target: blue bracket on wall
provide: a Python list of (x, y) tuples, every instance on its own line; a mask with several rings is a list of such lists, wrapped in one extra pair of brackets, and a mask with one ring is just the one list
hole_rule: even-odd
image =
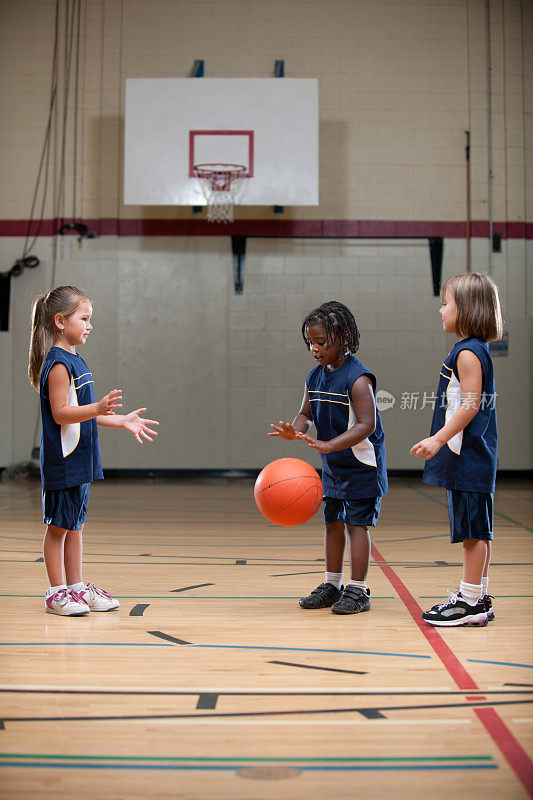
[(430, 254), (432, 274), (433, 288), (434, 296), (439, 296), (441, 287), (442, 267), (443, 255), (444, 239), (441, 237), (430, 237), (429, 240)]
[[(200, 78), (204, 77), (204, 73), (205, 61), (202, 59), (196, 59), (193, 64), (191, 73), (191, 77), (196, 78)], [(203, 206), (193, 206), (192, 209), (193, 213), (201, 213), (203, 209)]]
[(197, 77), (195, 78), (204, 77), (204, 69), (205, 61), (202, 59), (198, 59), (194, 61), (191, 73), (191, 77)]

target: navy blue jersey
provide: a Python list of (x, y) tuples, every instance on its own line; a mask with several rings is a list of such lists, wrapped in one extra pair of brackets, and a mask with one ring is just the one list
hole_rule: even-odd
[(52, 347), (44, 362), (40, 378), (40, 399), (42, 423), (40, 458), (42, 485), (44, 490), (64, 489), (103, 478), (96, 419), (65, 425), (58, 425), (53, 418), (48, 391), (48, 377), (53, 366), (58, 363), (64, 364), (68, 371), (70, 378), (68, 405), (77, 406), (95, 403), (94, 387), (92, 375), (86, 363), (78, 354), (72, 353), (58, 347)]
[[(376, 429), (370, 436), (353, 447), (328, 454), (322, 454), (322, 480), (324, 496), (347, 499), (368, 498), (384, 495), (388, 490), (384, 434), (378, 409), (376, 409)], [(319, 364), (307, 377), (306, 382), (311, 410), (317, 433), (317, 439), (328, 441), (344, 433), (357, 422), (351, 399), (352, 388), (356, 380), (363, 375), (367, 375), (371, 381), (375, 394), (376, 386), (375, 376), (354, 356), (349, 355), (337, 370), (329, 370)]]
[(440, 374), (430, 436), (432, 436), (447, 423), (461, 404), (461, 390), (457, 368), (457, 356), (461, 350), (471, 350), (479, 359), (483, 373), (481, 404), (478, 412), (466, 427), (444, 445), (439, 452), (425, 463), (423, 481), (428, 484), (465, 491), (489, 493), (494, 492), (497, 457), (497, 426), (495, 400), (496, 396), (492, 361), (487, 343), (481, 339), (470, 337), (457, 343), (444, 361)]

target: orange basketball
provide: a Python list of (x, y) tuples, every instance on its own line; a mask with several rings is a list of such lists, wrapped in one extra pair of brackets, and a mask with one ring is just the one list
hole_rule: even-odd
[(294, 458), (283, 458), (270, 463), (261, 471), (255, 483), (254, 496), (258, 509), (265, 518), (277, 525), (290, 527), (299, 525), (307, 521), (315, 514), (319, 507), (322, 499), (322, 485), (319, 475), (311, 465), (304, 461)]

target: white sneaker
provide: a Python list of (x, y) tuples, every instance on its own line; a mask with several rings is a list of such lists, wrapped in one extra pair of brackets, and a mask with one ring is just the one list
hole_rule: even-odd
[(120, 605), (119, 601), (111, 596), (109, 593), (97, 587), (93, 583), (89, 583), (80, 591), (78, 593), (80, 597), (89, 607), (90, 611), (105, 612), (118, 609)]
[(48, 589), (45, 595), (45, 609), (47, 613), (59, 615), (73, 616), (85, 615), (91, 612), (87, 603), (74, 591), (65, 587), (52, 593)]

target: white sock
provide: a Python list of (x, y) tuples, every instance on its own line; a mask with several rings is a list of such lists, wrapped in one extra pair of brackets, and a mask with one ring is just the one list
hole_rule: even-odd
[(482, 584), (477, 585), (471, 584), (461, 581), (460, 586), (460, 592), (462, 597), (466, 600), (468, 604), (473, 606), (476, 605), (482, 594)]
[(488, 588), (489, 580), (488, 576), (483, 576), (481, 580), (482, 590), (482, 595), (484, 595), (488, 594)]
[(45, 594), (49, 595), (54, 594), (54, 593), (63, 589), (67, 588), (65, 584), (60, 584), (62, 585), (54, 586), (50, 586)]
[(336, 573), (325, 571), (325, 582), (333, 585), (340, 590), (342, 583), (343, 573)]
[(84, 589), (85, 588), (85, 584), (81, 581), (73, 584), (68, 584), (68, 588), (74, 591), (78, 592)]
[(368, 589), (366, 581), (357, 581), (352, 579), (348, 582), (347, 586), (351, 586), (360, 588), (366, 590)]

